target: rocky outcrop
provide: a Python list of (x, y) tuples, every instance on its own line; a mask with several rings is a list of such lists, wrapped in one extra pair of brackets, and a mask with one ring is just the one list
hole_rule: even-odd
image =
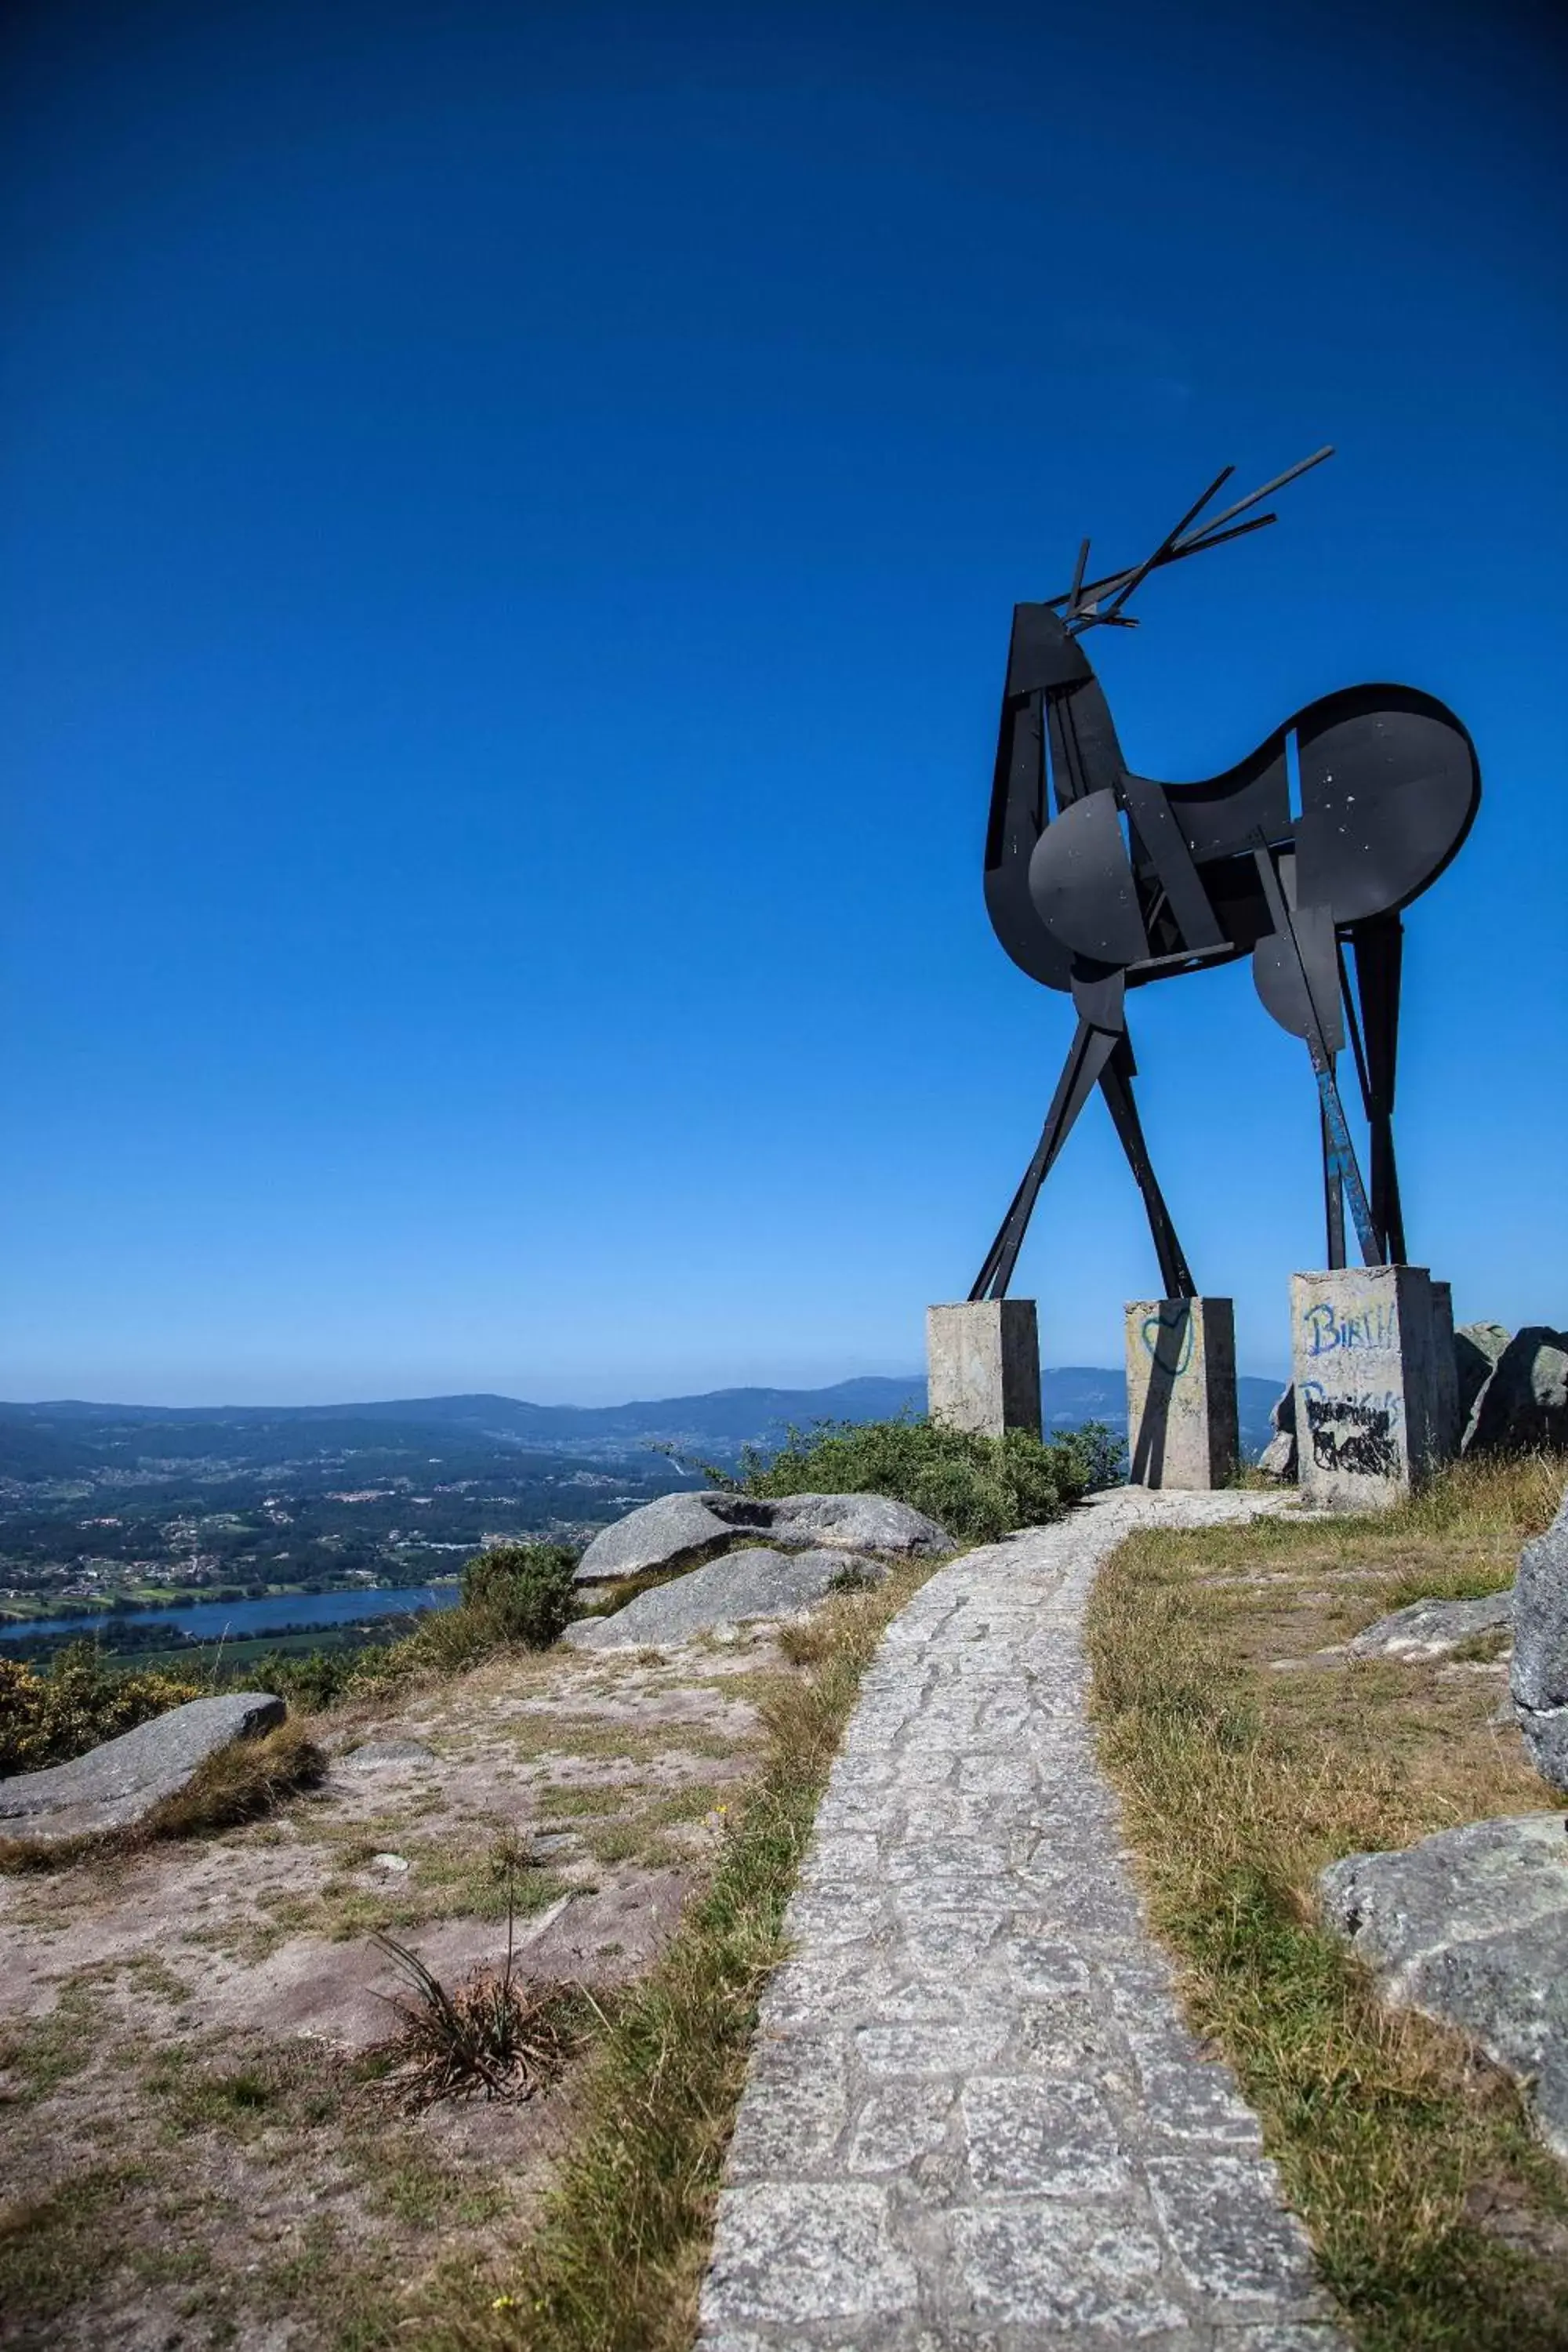
[(1275, 1433), (1258, 1458), (1258, 1465), (1266, 1474), (1286, 1481), (1295, 1480), (1298, 1469), (1298, 1447), (1296, 1423), (1295, 1391), (1293, 1384), (1287, 1387), (1271, 1410), (1270, 1419)]
[(611, 1616), (577, 1620), (562, 1638), (572, 1646), (586, 1649), (677, 1646), (700, 1633), (728, 1631), (746, 1622), (792, 1616), (824, 1596), (839, 1580), (875, 1584), (886, 1578), (886, 1568), (839, 1549), (809, 1549), (790, 1554), (766, 1547), (747, 1547), (641, 1594)]
[(1568, 1335), (1546, 1327), (1525, 1327), (1507, 1343), (1474, 1406), (1466, 1433), (1466, 1451), (1516, 1451), (1568, 1445)]
[(874, 1494), (822, 1495), (758, 1497), (726, 1491), (662, 1496), (600, 1532), (588, 1546), (575, 1570), (579, 1583), (605, 1582), (657, 1571), (673, 1572), (697, 1568), (736, 1546), (761, 1542), (781, 1549), (826, 1547), (924, 1558), (944, 1558), (956, 1548), (945, 1529), (905, 1503)]
[(1323, 1871), (1319, 1884), (1325, 1915), (1379, 1976), (1381, 1990), (1394, 2004), (1411, 2006), (1463, 2030), (1530, 2090), (1542, 2135), (1557, 2154), (1568, 2159), (1568, 1972), (1562, 1965), (1568, 1930), (1568, 1824), (1559, 1813), (1477, 1822), (1431, 1837), (1403, 1852), (1351, 1855)]
[(707, 1507), (718, 1496), (677, 1493), (658, 1498), (601, 1530), (588, 1545), (577, 1565), (576, 1579), (580, 1582), (610, 1581), (661, 1570), (676, 1570), (698, 1565), (731, 1542), (732, 1529)]
[(1521, 1551), (1516, 1590), (1515, 1640), (1510, 1690), (1526, 1748), (1534, 1767), (1550, 1785), (1568, 1792), (1568, 1498), (1567, 1495), (1551, 1528)]
[(1479, 1599), (1420, 1601), (1383, 1618), (1342, 1645), (1341, 1654), (1352, 1658), (1386, 1657), (1414, 1663), (1444, 1656), (1468, 1641), (1510, 1625), (1513, 1612), (1513, 1592), (1512, 1589)]
[(1458, 1386), (1458, 1414), (1462, 1451), (1468, 1443), (1476, 1407), (1511, 1338), (1506, 1328), (1495, 1323), (1474, 1323), (1458, 1328), (1454, 1337)]
[(0, 1781), (0, 1837), (42, 1845), (132, 1828), (189, 1784), (203, 1764), (237, 1740), (258, 1737), (284, 1721), (285, 1702), (269, 1693), (247, 1692), (196, 1699), (156, 1717), (65, 1764)]
[[(877, 1494), (860, 1493), (839, 1495), (801, 1494), (762, 1501), (769, 1542), (784, 1547), (829, 1547), (933, 1559), (950, 1555), (956, 1548), (951, 1536), (936, 1522), (903, 1502)], [(742, 1507), (748, 1514), (742, 1525), (755, 1526), (748, 1513), (759, 1507), (749, 1499)], [(728, 1498), (721, 1497), (721, 1513)]]
[[(1501, 1325), (1482, 1322), (1461, 1326), (1454, 1334), (1454, 1381), (1444, 1385), (1441, 1413), (1454, 1424), (1447, 1442), (1466, 1454), (1474, 1450), (1502, 1452), (1568, 1446), (1568, 1335), (1543, 1326), (1528, 1327), (1511, 1337)], [(1259, 1468), (1287, 1481), (1298, 1475), (1294, 1388), (1287, 1388), (1270, 1413), (1275, 1434), (1258, 1459)]]

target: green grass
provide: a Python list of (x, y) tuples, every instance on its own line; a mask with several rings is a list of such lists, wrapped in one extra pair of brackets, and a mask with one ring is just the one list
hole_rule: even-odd
[(11, 2092), (11, 2100), (41, 2101), (91, 2064), (106, 2028), (101, 1978), (82, 1972), (62, 1984), (54, 2009), (40, 2018), (10, 2019), (0, 2032), (0, 2064), (14, 2076), (18, 2086)]
[(1568, 2327), (1568, 2179), (1533, 2137), (1521, 2092), (1453, 2032), (1379, 2002), (1371, 1978), (1318, 1920), (1315, 1889), (1320, 1868), (1347, 1852), (1392, 1848), (1471, 1818), (1545, 1808), (1552, 1797), (1489, 1723), (1496, 1684), (1384, 1661), (1276, 1675), (1274, 1658), (1303, 1658), (1406, 1601), (1436, 1592), (1494, 1591), (1507, 1581), (1521, 1540), (1551, 1517), (1568, 1465), (1540, 1459), (1459, 1466), (1415, 1502), (1375, 1520), (1272, 1520), (1226, 1530), (1135, 1536), (1106, 1568), (1092, 1598), (1088, 1629), (1101, 1756), (1117, 1785), (1156, 1930), (1176, 1956), (1191, 2021), (1229, 2056), (1363, 2352), (1564, 2352)]
[(613, 1816), (621, 1812), (637, 1788), (617, 1784), (605, 1787), (548, 1786), (540, 1791), (536, 1801), (542, 1817), (582, 1818)]
[(20, 2344), (43, 2342), (45, 2325), (70, 2309), (79, 2297), (81, 2277), (103, 2264), (106, 2245), (113, 2245), (124, 2212), (146, 2179), (145, 2168), (134, 2162), (114, 2160), (81, 2170), (36, 2197), (23, 2197), (0, 2209), (0, 2313), (9, 2313), (20, 2333), (9, 2340)]
[[(516, 2189), (499, 2166), (449, 2157), (400, 2110), (384, 2080), (389, 2062), (373, 2055), (351, 2062), (319, 2045), (214, 2031), (156, 2045), (118, 2014), (93, 2007), (104, 1971), (96, 1969), (64, 1990), (62, 2032), (73, 2030), (84, 2061), (115, 2069), (113, 2123), (71, 2105), (76, 2076), (51, 2071), (61, 2103), (33, 2121), (34, 2147), (65, 2154), (67, 2169), (0, 2210), (0, 2341), (21, 2347), (117, 2340), (142, 2290), (176, 2290), (168, 2305), (192, 2326), (146, 2340), (215, 2347), (293, 2321), (290, 2337), (329, 2352), (386, 2352), (411, 2340), (405, 2317), (411, 2281), (444, 2265), (467, 2272), (515, 2213)], [(331, 2210), (279, 2224), (283, 2242), (254, 2221), (254, 2204), (290, 2187), (309, 2182)]]
[[(236, 1928), (226, 1942), (252, 1959), (262, 1958), (284, 1942), (306, 1935), (341, 1943), (387, 1930), (405, 1931), (450, 1918), (505, 1919), (507, 1891), (496, 1877), (489, 1859), (500, 1822), (488, 1818), (474, 1821), (472, 1836), (466, 1840), (414, 1838), (394, 1832), (393, 1849), (411, 1863), (409, 1874), (389, 1875), (382, 1885), (366, 1885), (352, 1874), (387, 1843), (358, 1836), (339, 1849), (336, 1869), (308, 1893), (283, 1893), (264, 1901), (264, 1922)], [(547, 1867), (522, 1870), (516, 1881), (515, 1907), (519, 1918), (536, 1916), (570, 1890), (572, 1884)]]

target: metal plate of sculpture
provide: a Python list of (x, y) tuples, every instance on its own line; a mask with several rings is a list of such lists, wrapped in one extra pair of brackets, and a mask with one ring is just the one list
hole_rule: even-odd
[[(1174, 785), (1131, 774), (1123, 760), (1105, 696), (1079, 641), (1093, 625), (1136, 626), (1124, 607), (1151, 572), (1274, 522), (1251, 509), (1333, 452), (1326, 447), (1204, 523), (1196, 520), (1232, 476), (1228, 467), (1142, 564), (1086, 583), (1089, 541), (1081, 544), (1070, 589), (1047, 602), (1015, 607), (984, 859), (984, 896), (994, 929), (1011, 959), (1036, 982), (1072, 995), (1079, 1023), (1037, 1150), (970, 1295), (973, 1299), (1005, 1297), (1040, 1187), (1089, 1094), (1098, 1083), (1144, 1200), (1167, 1297), (1194, 1297), (1196, 1289), (1153, 1172), (1133, 1099), (1134, 1063), (1125, 1013), (1128, 990), (1250, 955), (1258, 995), (1274, 1020), (1307, 1044), (1320, 1094), (1329, 1265), (1344, 1265), (1346, 1201), (1365, 1264), (1404, 1262), (1405, 1250), (1393, 1139), (1404, 908), (1430, 886), (1463, 845), (1479, 804), (1480, 778), (1473, 743), (1458, 717), (1434, 698), (1404, 685), (1363, 685), (1328, 695), (1296, 713), (1237, 765), (1206, 781)], [(1363, 1184), (1338, 1086), (1335, 1061), (1349, 1038), (1370, 1133), (1369, 1183)]]

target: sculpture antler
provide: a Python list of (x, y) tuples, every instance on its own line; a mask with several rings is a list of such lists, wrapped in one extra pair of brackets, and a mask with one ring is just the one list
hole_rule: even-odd
[(1335, 453), (1331, 444), (1309, 457), (1252, 493), (1193, 529), (1201, 511), (1233, 476), (1235, 467), (1226, 467), (1146, 560), (1135, 566), (1085, 583), (1089, 542), (1087, 537), (1080, 545), (1070, 588), (1047, 602), (1051, 609), (1063, 610), (1069, 633), (1075, 635), (1095, 625), (1134, 626), (1138, 624), (1122, 611), (1134, 591), (1152, 571), (1273, 523), (1278, 519), (1272, 512), (1238, 522), (1234, 520)]

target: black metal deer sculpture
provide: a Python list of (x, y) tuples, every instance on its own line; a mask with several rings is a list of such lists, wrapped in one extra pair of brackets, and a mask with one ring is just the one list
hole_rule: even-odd
[[(1167, 1297), (1193, 1297), (1196, 1289), (1151, 1164), (1131, 1091), (1135, 1069), (1124, 1011), (1127, 990), (1249, 955), (1264, 1007), (1308, 1046), (1320, 1093), (1329, 1264), (1342, 1266), (1347, 1199), (1365, 1264), (1402, 1262), (1406, 1255), (1392, 1137), (1404, 909), (1433, 882), (1462, 845), (1478, 807), (1481, 782), (1472, 740), (1454, 713), (1430, 696), (1401, 685), (1354, 686), (1300, 709), (1237, 766), (1205, 782), (1167, 785), (1129, 772), (1103, 692), (1079, 642), (1092, 625), (1136, 626), (1124, 607), (1152, 572), (1275, 521), (1272, 512), (1236, 520), (1332, 453), (1326, 447), (1204, 523), (1197, 520), (1235, 470), (1227, 467), (1142, 564), (1086, 583), (1087, 539), (1065, 594), (1015, 608), (984, 861), (984, 891), (992, 925), (1010, 958), (1037, 982), (1072, 994), (1079, 1024), (1035, 1153), (970, 1296), (1005, 1297), (1040, 1187), (1095, 1084), (1100, 1085), (1144, 1201)], [(1334, 1070), (1348, 1034), (1370, 1130), (1370, 1186), (1363, 1186)]]

